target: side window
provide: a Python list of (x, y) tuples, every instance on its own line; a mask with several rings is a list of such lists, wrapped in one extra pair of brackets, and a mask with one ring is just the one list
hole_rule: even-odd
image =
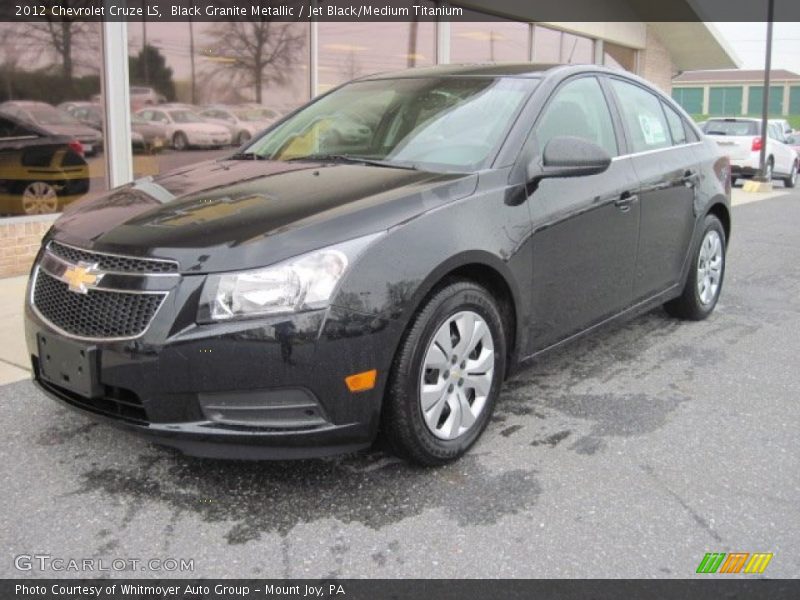
[(609, 108), (598, 80), (594, 77), (582, 77), (568, 82), (558, 89), (545, 108), (535, 130), (540, 149), (543, 149), (552, 138), (558, 136), (571, 136), (583, 138), (602, 147), (612, 156), (618, 155), (618, 148)]
[(152, 112), (148, 110), (146, 110), (139, 113), (139, 115), (142, 119), (147, 121), (151, 121), (153, 118)]
[(687, 143), (687, 138), (686, 131), (683, 120), (677, 112), (665, 103), (662, 103), (667, 120), (670, 132), (672, 137), (673, 145), (679, 145)]
[(617, 96), (630, 139), (631, 148), (632, 152), (641, 152), (668, 147), (672, 144), (660, 100), (653, 94), (638, 86), (616, 79), (610, 79)]

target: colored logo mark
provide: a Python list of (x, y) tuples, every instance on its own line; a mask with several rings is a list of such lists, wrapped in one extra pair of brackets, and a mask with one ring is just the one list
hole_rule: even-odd
[(697, 568), (695, 573), (710, 574), (734, 574), (742, 572), (750, 574), (756, 574), (763, 573), (773, 557), (773, 553), (706, 553)]

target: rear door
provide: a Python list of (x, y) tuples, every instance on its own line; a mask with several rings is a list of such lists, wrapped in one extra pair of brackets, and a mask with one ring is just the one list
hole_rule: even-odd
[(532, 338), (535, 351), (549, 346), (617, 313), (630, 303), (633, 271), (635, 265), (639, 220), (639, 204), (630, 192), (637, 184), (629, 158), (619, 157), (621, 145), (606, 95), (596, 76), (583, 76), (566, 81), (554, 92), (537, 121), (533, 131), (540, 153), (553, 136), (572, 136), (584, 138), (606, 149), (614, 159), (606, 172), (586, 177), (544, 179), (529, 200), (534, 227), (533, 242)]
[(610, 82), (623, 120), (633, 167), (639, 182), (636, 194), (639, 198), (640, 208), (639, 237), (633, 287), (633, 301), (644, 300), (678, 283), (692, 235), (695, 219), (695, 186), (697, 182), (699, 167), (681, 115), (651, 91), (630, 81), (610, 77)]

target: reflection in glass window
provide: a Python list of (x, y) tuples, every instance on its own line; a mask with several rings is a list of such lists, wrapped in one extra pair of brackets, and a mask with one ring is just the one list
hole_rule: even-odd
[(451, 31), (450, 58), (453, 63), (493, 62), (514, 62), (527, 61), (529, 54), (529, 25), (525, 23), (499, 20), (484, 22), (451, 22)]
[[(257, 134), (282, 115), (290, 112), (309, 99), (310, 24), (272, 21), (223, 21), (215, 22), (128, 23), (131, 103), (134, 111), (158, 106), (165, 102), (178, 103), (182, 112), (169, 111), (173, 121), (188, 123), (206, 120), (216, 124), (226, 124), (232, 145), (238, 146)], [(152, 175), (229, 153), (231, 148), (205, 150), (172, 148), (174, 132), (163, 120), (170, 121), (159, 111), (143, 111), (138, 114), (143, 119), (134, 125), (134, 176)]]
[(436, 60), (435, 37), (435, 23), (414, 21), (410, 22), (374, 22), (365, 27), (363, 23), (353, 22), (319, 22), (318, 93), (323, 93), (336, 86), (356, 78), (375, 73), (435, 65)]
[(44, 20), (40, 22), (0, 23), (0, 121), (0, 216), (45, 214), (59, 212), (67, 205), (80, 199), (106, 191), (107, 186), (103, 164), (103, 138), (96, 116), (85, 115), (80, 120), (67, 110), (67, 105), (84, 104), (100, 92), (100, 71), (97, 56), (100, 37), (99, 24), (68, 21), (55, 25)]

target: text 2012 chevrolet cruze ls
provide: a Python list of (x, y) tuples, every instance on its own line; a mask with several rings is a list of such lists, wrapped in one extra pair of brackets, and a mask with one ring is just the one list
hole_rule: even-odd
[(714, 309), (723, 281), (726, 245), (730, 235), (730, 165), (673, 101), (636, 77), (596, 67), (510, 65), (436, 68), (370, 77), (342, 86), (283, 119), (236, 154), (114, 189), (102, 198), (85, 201), (61, 216), (47, 236), (31, 274), (26, 333), (36, 382), (54, 398), (193, 455), (244, 458), (305, 457), (367, 447), (380, 432), (400, 454), (419, 463), (438, 464), (460, 457), (485, 430), (504, 379), (520, 362), (610, 320), (662, 304), (675, 316), (701, 320)]

